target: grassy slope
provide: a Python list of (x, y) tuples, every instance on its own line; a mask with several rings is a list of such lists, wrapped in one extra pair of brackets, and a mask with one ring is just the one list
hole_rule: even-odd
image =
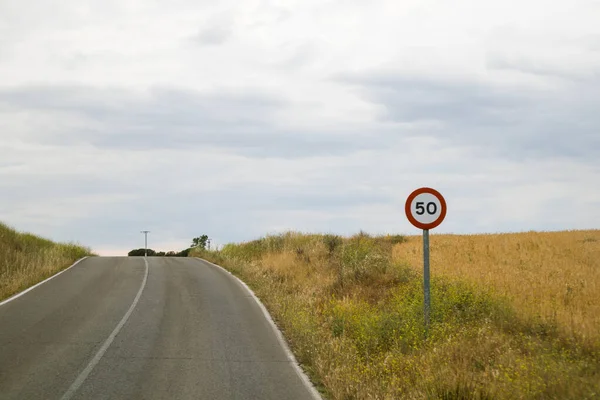
[(222, 251), (194, 253), (226, 267), (246, 281), (264, 302), (282, 329), (299, 360), (328, 397), (338, 399), (442, 398), (447, 399), (492, 398), (545, 398), (580, 399), (600, 397), (600, 247), (600, 230), (567, 232), (461, 236), (451, 235), (431, 235), (433, 324), (428, 339), (424, 339), (422, 317), (422, 254), (420, 237), (370, 237), (364, 234), (345, 239), (320, 235), (285, 234), (238, 245), (226, 245)]
[(73, 244), (58, 244), (42, 238), (29, 234), (17, 232), (5, 225), (0, 223), (0, 300), (4, 299), (39, 282), (72, 264), (76, 260), (90, 254), (90, 250)]

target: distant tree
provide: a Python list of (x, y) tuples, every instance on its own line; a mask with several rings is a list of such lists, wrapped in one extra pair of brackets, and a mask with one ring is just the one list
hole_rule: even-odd
[[(145, 249), (143, 248), (139, 248), (141, 249), (137, 249), (131, 250), (128, 254), (128, 256), (144, 256), (145, 254)], [(156, 252), (155, 251), (151, 249), (147, 249), (147, 255), (150, 256), (155, 256), (156, 254)]]
[[(193, 248), (188, 248), (178, 252), (176, 251), (170, 251), (166, 252), (162, 251), (156, 251), (148, 248), (148, 256), (163, 257), (187, 257), (192, 249)], [(129, 252), (127, 256), (144, 256), (145, 249), (141, 248), (142, 249), (136, 249)]]
[(192, 243), (191, 247), (194, 248), (200, 248), (205, 249), (207, 245), (208, 239), (209, 239), (208, 235), (203, 235), (199, 237), (197, 237), (192, 239)]
[(178, 257), (188, 257), (189, 254), (192, 249), (193, 248), (190, 248), (183, 250), (175, 255)]

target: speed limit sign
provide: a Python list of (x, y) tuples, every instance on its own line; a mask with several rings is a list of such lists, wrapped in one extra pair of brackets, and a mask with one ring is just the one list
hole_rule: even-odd
[(406, 215), (409, 221), (416, 227), (425, 230), (433, 229), (442, 223), (445, 217), (447, 209), (445, 200), (439, 192), (431, 188), (424, 187), (416, 190), (410, 194), (406, 201), (405, 208)]
[(447, 209), (444, 197), (437, 191), (431, 188), (423, 187), (412, 192), (407, 199), (405, 205), (405, 212), (408, 219), (414, 226), (423, 230), (424, 282), (424, 311), (425, 333), (426, 337), (429, 329), (431, 304), (430, 281), (430, 277), (429, 230), (434, 228), (441, 224), (445, 217)]

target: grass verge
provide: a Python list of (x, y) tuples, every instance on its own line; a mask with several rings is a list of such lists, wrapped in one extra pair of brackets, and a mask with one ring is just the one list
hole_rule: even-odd
[(0, 300), (5, 299), (51, 276), (74, 263), (78, 259), (91, 254), (90, 249), (73, 244), (61, 244), (50, 241), (31, 234), (20, 233), (0, 222)]
[[(220, 252), (195, 251), (191, 255), (207, 259), (225, 267), (245, 281), (263, 301), (286, 337), (299, 361), (325, 396), (332, 399), (429, 399), (591, 399), (600, 397), (600, 345), (597, 334), (576, 319), (550, 318), (544, 308), (523, 304), (524, 292), (536, 286), (539, 274), (524, 275), (520, 272), (533, 260), (545, 260), (534, 265), (549, 281), (542, 298), (563, 295), (554, 279), (565, 285), (572, 285), (564, 276), (544, 272), (562, 270), (552, 263), (561, 263), (577, 250), (586, 254), (572, 259), (571, 269), (600, 270), (598, 258), (593, 256), (600, 241), (600, 231), (555, 233), (563, 239), (552, 238), (550, 247), (544, 234), (517, 234), (500, 237), (481, 235), (458, 238), (432, 235), (432, 326), (427, 340), (424, 336), (421, 261), (417, 254), (420, 238), (396, 236), (374, 237), (361, 233), (350, 238), (292, 233), (268, 237), (247, 243), (226, 245)], [(560, 316), (566, 309), (597, 321), (597, 296), (575, 301), (549, 302)], [(450, 257), (451, 253), (470, 254), (473, 270), (479, 265), (479, 274), (455, 272), (460, 268), (441, 264), (466, 261), (463, 256)], [(568, 249), (580, 236), (585, 237), (586, 248)], [(599, 275), (590, 273), (586, 285), (598, 288)], [(451, 244), (464, 239), (474, 245), (455, 248)], [(493, 272), (484, 275), (484, 266)], [(523, 262), (513, 264), (518, 255)], [(541, 257), (537, 252), (550, 252)], [(501, 272), (493, 266), (502, 265)]]

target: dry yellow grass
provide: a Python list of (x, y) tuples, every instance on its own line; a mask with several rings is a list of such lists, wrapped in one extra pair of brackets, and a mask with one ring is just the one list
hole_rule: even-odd
[[(283, 234), (237, 245), (228, 245), (220, 252), (195, 252), (191, 256), (201, 256), (224, 266), (247, 282), (263, 301), (284, 333), (298, 359), (327, 398), (336, 399), (588, 399), (600, 397), (600, 345), (594, 325), (598, 323), (598, 247), (600, 231), (459, 236), (451, 235), (431, 235), (433, 314), (429, 337), (424, 337), (422, 289), (422, 245), (420, 237), (371, 237), (361, 234), (345, 239), (324, 235)], [(581, 291), (573, 292), (577, 283)]]
[(67, 267), (80, 258), (90, 254), (90, 250), (73, 244), (58, 244), (30, 234), (19, 233), (5, 225), (0, 223), (0, 301), (46, 278)]
[[(443, 276), (472, 282), (495, 293), (508, 298), (518, 311), (551, 324), (556, 323), (564, 333), (577, 337), (585, 342), (600, 342), (600, 229), (589, 231), (535, 232), (508, 234), (472, 235), (431, 235), (431, 272), (433, 276)], [(420, 271), (422, 267), (422, 237), (410, 237), (409, 242), (394, 246), (393, 259), (406, 263)]]

